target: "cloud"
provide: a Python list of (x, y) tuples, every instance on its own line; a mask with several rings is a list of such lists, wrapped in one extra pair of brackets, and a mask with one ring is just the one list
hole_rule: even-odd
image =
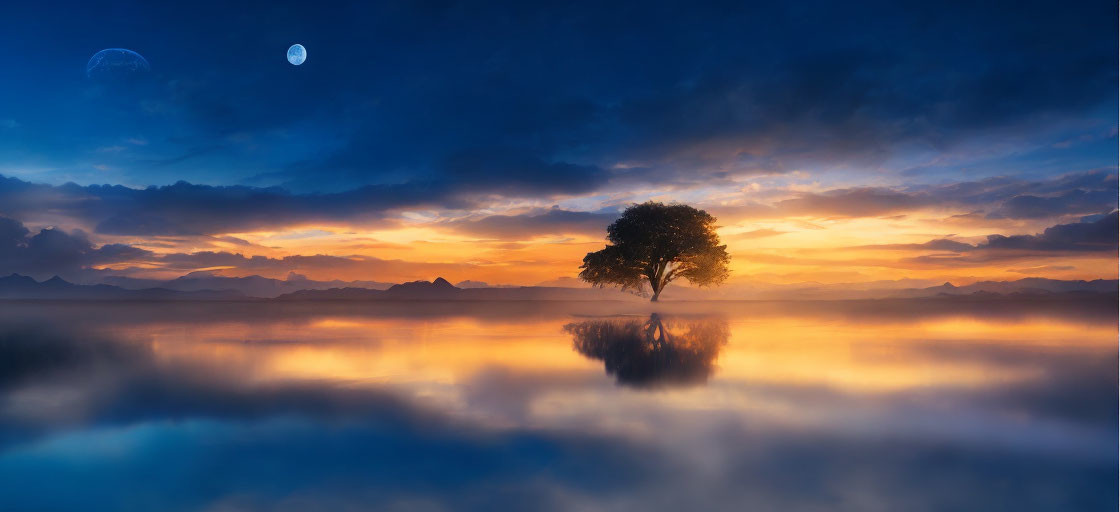
[(1069, 252), (1115, 252), (1118, 248), (1118, 232), (1117, 211), (1110, 214), (1086, 217), (1077, 223), (1055, 225), (1045, 229), (1042, 233), (1031, 235), (1006, 235), (996, 234), (988, 235), (987, 240), (974, 245), (948, 239), (937, 239), (918, 244), (882, 244), (851, 247), (855, 249), (872, 249), (957, 252), (996, 251)]
[(1043, 233), (1035, 235), (989, 235), (987, 242), (976, 245), (978, 249), (1036, 251), (1097, 252), (1116, 252), (1118, 247), (1118, 233), (1120, 229), (1117, 213), (1114, 212), (1100, 219), (1081, 223), (1057, 225), (1046, 229)]
[(895, 188), (879, 187), (860, 187), (833, 189), (820, 192), (792, 192), (793, 197), (776, 201), (772, 206), (752, 201), (739, 206), (717, 208), (731, 218), (780, 218), (790, 216), (803, 216), (829, 218), (879, 217), (930, 208), (969, 210), (970, 214), (953, 216), (958, 220), (979, 221), (986, 219), (1038, 219), (1109, 212), (1117, 207), (1118, 182), (1115, 170), (1092, 170), (1083, 172), (1071, 173), (1043, 180), (1031, 180), (1002, 176), (973, 181), (936, 185), (919, 185)]
[[(1061, 256), (1094, 255), (1115, 257), (1120, 246), (1118, 216), (1115, 211), (1107, 215), (1087, 218), (1084, 222), (1056, 225), (1045, 229), (1042, 233), (1031, 235), (989, 235), (985, 241), (975, 245), (953, 243), (951, 247), (946, 246), (942, 249), (956, 254), (938, 254), (921, 256), (904, 260), (910, 263), (945, 265), (950, 266), (980, 264), (990, 262), (1043, 257)], [(927, 244), (913, 244), (918, 248)], [(936, 240), (928, 244), (946, 241)]]
[[(280, 187), (216, 186), (181, 183), (138, 189), (116, 185), (46, 185), (0, 176), (0, 215), (49, 223), (66, 217), (101, 234), (149, 236), (207, 235), (275, 228), (304, 223), (370, 224), (384, 222), (398, 210), (414, 208), (463, 209), (485, 206), (494, 194), (527, 197), (586, 193), (605, 183), (606, 177), (594, 168), (561, 163), (549, 163), (510, 153), (492, 161), (479, 154), (465, 153), (448, 163), (449, 174), (436, 179), (364, 186), (355, 189), (324, 193), (295, 193)], [(727, 220), (797, 216), (831, 218), (883, 216), (927, 208), (957, 208), (976, 212), (971, 221), (980, 221), (985, 210), (987, 219), (1034, 219), (1107, 212), (1116, 207), (1117, 177), (1112, 170), (1095, 170), (1036, 181), (1002, 177), (944, 185), (924, 185), (905, 188), (861, 187), (797, 193), (768, 205), (752, 201), (739, 206), (716, 207), (711, 210)], [(607, 213), (566, 212), (541, 215), (499, 216), (490, 220), (467, 221), (449, 224), (481, 236), (526, 236), (531, 229), (573, 229), (585, 234), (595, 229), (596, 218), (607, 220)]]
[(917, 193), (927, 193), (940, 202), (948, 204), (971, 205), (991, 209), (990, 218), (1033, 219), (1069, 214), (1084, 214), (1108, 212), (1116, 207), (1118, 186), (1116, 169), (1098, 169), (1089, 171), (1070, 173), (1043, 180), (1027, 180), (1005, 176), (987, 178), (982, 180), (916, 188)]
[(121, 186), (101, 185), (80, 186), (72, 183), (56, 186), (29, 183), (15, 178), (0, 177), (0, 214), (25, 219), (49, 212), (92, 225), (97, 233), (117, 235), (202, 235), (244, 231), (309, 222), (358, 222), (379, 220), (393, 208), (428, 206), (463, 207), (469, 203), (449, 197), (447, 187), (421, 183), (369, 186), (344, 192), (324, 194), (295, 194), (278, 187), (269, 188), (198, 185), (182, 182), (167, 186), (138, 189)]
[[(115, 235), (198, 235), (248, 231), (305, 223), (370, 223), (382, 220), (395, 210), (407, 208), (446, 208), (459, 209), (479, 206), (479, 192), (507, 194), (511, 196), (586, 191), (586, 180), (593, 179), (594, 172), (587, 168), (565, 164), (526, 163), (537, 167), (518, 167), (514, 161), (504, 161), (493, 168), (468, 159), (457, 163), (455, 181), (429, 181), (365, 186), (341, 192), (296, 194), (279, 187), (221, 186), (197, 185), (181, 181), (172, 185), (139, 189), (121, 186), (101, 185), (82, 186), (71, 183), (58, 186), (30, 183), (14, 178), (0, 176), (0, 214), (25, 219), (48, 212), (73, 218), (92, 226), (97, 233)], [(510, 178), (514, 175), (530, 176), (525, 178)]]
[(241, 272), (250, 272), (273, 276), (283, 276), (294, 271), (307, 273), (371, 277), (398, 276), (407, 276), (413, 279), (428, 279), (441, 274), (469, 275), (476, 265), (471, 263), (433, 263), (383, 259), (370, 256), (340, 256), (320, 254), (312, 255), (293, 255), (275, 258), (258, 255), (251, 256), (221, 251), (203, 251), (191, 253), (170, 253), (153, 258), (153, 263), (167, 269), (186, 272), (204, 268), (229, 267)]
[(785, 215), (798, 215), (820, 217), (869, 217), (914, 210), (934, 204), (932, 198), (921, 194), (914, 194), (882, 188), (866, 188), (839, 189), (821, 193), (805, 193), (796, 198), (779, 201), (775, 206), (775, 210)]
[(1008, 272), (1035, 275), (1040, 272), (1057, 271), (1064, 271), (1075, 270), (1076, 266), (1066, 265), (1043, 265), (1041, 266), (1024, 268), (1008, 269)]
[[(797, 44), (779, 46), (787, 51), (783, 58), (767, 58), (766, 52), (739, 55), (739, 66), (708, 70), (681, 86), (661, 88), (648, 96), (622, 103), (619, 123), (632, 135), (626, 139), (629, 158), (678, 162), (684, 178), (700, 164), (702, 169), (735, 169), (735, 157), (745, 151), (778, 162), (761, 169), (750, 165), (739, 170), (747, 172), (777, 171), (781, 168), (876, 165), (897, 166), (907, 152), (952, 155), (954, 149), (983, 140), (998, 140), (1013, 132), (1021, 145), (1026, 133), (1046, 131), (1035, 115), (1046, 112), (1060, 117), (1110, 103), (1116, 76), (1109, 63), (1114, 52), (1100, 47), (1079, 59), (1063, 59), (1038, 53), (1033, 43), (1010, 33), (996, 45), (992, 39), (967, 41), (980, 34), (950, 28), (963, 20), (922, 9), (909, 9), (891, 24), (901, 32), (893, 34), (891, 48), (861, 44), (827, 45), (791, 52)], [(768, 26), (752, 34), (769, 42), (786, 37), (782, 32), (805, 34), (805, 27), (787, 17), (788, 11), (767, 14)], [(1093, 99), (1070, 97), (1058, 75), (1040, 64), (1053, 59), (1052, 65), (1087, 81), (1078, 85)], [(814, 37), (829, 37), (830, 42), (849, 39), (839, 24), (814, 28), (814, 34), (800, 43), (812, 46)], [(860, 7), (832, 13), (828, 6), (819, 6), (814, 21), (857, 17)], [(1000, 18), (993, 12), (976, 10), (967, 23)], [(1018, 13), (999, 30), (1030, 25)], [(944, 41), (943, 32), (965, 36), (933, 47), (932, 41)], [(935, 64), (916, 56), (933, 54), (947, 59)], [(1062, 46), (1084, 34), (1063, 34)], [(883, 13), (877, 8), (872, 15), (881, 20)], [(988, 145), (988, 152), (1007, 151)], [(970, 55), (968, 48), (985, 48)]]
[[(430, 262), (380, 258), (364, 255), (299, 254), (277, 257), (222, 251), (210, 251), (157, 253), (127, 244), (106, 244), (96, 247), (82, 230), (66, 231), (55, 228), (44, 229), (33, 235), (20, 221), (0, 216), (0, 275), (19, 273), (42, 279), (58, 275), (68, 280), (82, 282), (101, 282), (109, 275), (131, 276), (148, 274), (152, 272), (185, 274), (202, 269), (227, 269), (231, 275), (257, 274), (281, 278), (292, 272), (307, 273), (318, 279), (333, 279), (341, 276), (398, 281), (429, 279), (441, 275), (456, 279), (482, 276), (493, 270), (488, 267), (492, 262), (481, 260), (465, 262)], [(531, 276), (537, 266), (549, 266), (549, 261), (513, 261)], [(526, 278), (515, 271), (506, 269), (504, 275), (512, 279)], [(111, 264), (113, 269), (98, 270), (94, 267)], [(145, 245), (160, 246), (146, 241)]]
[(852, 247), (854, 249), (871, 249), (894, 250), (916, 250), (920, 251), (925, 250), (944, 251), (961, 252), (973, 250), (975, 247), (969, 244), (949, 239), (935, 239), (924, 243), (904, 244), (881, 244)]
[(33, 235), (20, 221), (0, 216), (0, 274), (20, 273), (40, 277), (48, 277), (52, 275), (73, 275), (96, 265), (124, 262), (152, 256), (152, 252), (122, 244), (107, 244), (96, 248), (82, 231), (68, 232), (54, 228), (43, 229)]
[(581, 165), (559, 161), (548, 161), (529, 152), (505, 149), (489, 150), (474, 149), (453, 154), (439, 166), (440, 173), (436, 179), (451, 183), (456, 189), (468, 192), (490, 193), (508, 197), (527, 196), (547, 196), (557, 194), (573, 194), (590, 192), (607, 182), (609, 175), (605, 170), (593, 165)]
[[(86, 234), (79, 230), (68, 232), (54, 228), (43, 229), (33, 235), (20, 221), (0, 216), (0, 275), (19, 273), (42, 279), (56, 275), (79, 281), (97, 280), (103, 272), (92, 270), (96, 266), (110, 264), (140, 266), (145, 270), (171, 270), (185, 274), (198, 269), (228, 267), (240, 271), (282, 276), (294, 271), (303, 271), (366, 276), (412, 276), (416, 278), (427, 278), (444, 273), (470, 274), (475, 265), (464, 263), (429, 263), (382, 259), (368, 256), (294, 255), (277, 258), (219, 251), (207, 251), (159, 254), (126, 244), (105, 244), (98, 247), (91, 243)], [(135, 273), (136, 268), (126, 267), (114, 273)]]
[(1115, 206), (1117, 201), (1116, 190), (1090, 190), (1077, 189), (1052, 196), (1020, 195), (1004, 201), (999, 208), (988, 215), (989, 218), (1031, 219), (1048, 218), (1066, 214), (1072, 214), (1089, 212)]
[[(910, 269), (948, 268), (986, 265), (1014, 260), (1079, 257), (1115, 258), (1119, 247), (1117, 215), (1115, 211), (1109, 214), (1086, 217), (1076, 223), (1054, 225), (1037, 234), (1025, 235), (988, 235), (987, 239), (975, 245), (946, 238), (935, 239), (922, 243), (877, 244), (825, 249), (802, 250), (799, 256), (761, 253), (745, 253), (737, 256), (745, 260), (783, 265), (803, 265), (820, 267), (859, 266)], [(862, 258), (837, 260), (833, 254), (841, 250), (877, 250), (925, 253), (917, 256), (901, 258)], [(1008, 270), (1023, 273), (1069, 270), (1074, 269), (1063, 261), (1050, 265), (1042, 265), (1030, 269)]]
[(775, 236), (787, 233), (783, 231), (779, 231), (772, 229), (766, 228), (764, 229), (759, 229), (730, 235), (724, 238), (731, 240), (750, 240)]
[(524, 240), (547, 235), (579, 234), (591, 236), (604, 236), (607, 225), (619, 216), (615, 213), (597, 213), (563, 210), (555, 207), (544, 212), (538, 211), (516, 215), (494, 215), (472, 220), (458, 220), (444, 223), (448, 226), (461, 233), (488, 238)]

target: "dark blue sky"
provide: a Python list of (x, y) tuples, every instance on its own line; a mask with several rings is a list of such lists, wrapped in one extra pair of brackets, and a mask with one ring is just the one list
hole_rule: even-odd
[[(1115, 161), (1116, 61), (1114, 2), (1089, 2), (1076, 5), (943, 3), (903, 7), (893, 3), (766, 6), (642, 2), (629, 5), (415, 2), (340, 7), (278, 2), (258, 6), (119, 4), (109, 6), (25, 4), (8, 7), (0, 28), (13, 48), (0, 79), (3, 174), (40, 182), (121, 183), (137, 186), (175, 183), (283, 185), (294, 191), (343, 190), (364, 184), (422, 182), (514, 195), (587, 192), (619, 182), (675, 182), (812, 167), (850, 174), (869, 171), (906, 173), (908, 180), (933, 181), (1007, 172), (1042, 174), (1111, 165)], [(151, 75), (128, 85), (87, 80), (83, 68), (91, 54), (105, 47), (130, 47), (152, 62)], [(307, 46), (310, 60), (299, 68), (285, 63), (284, 52), (295, 41)]]

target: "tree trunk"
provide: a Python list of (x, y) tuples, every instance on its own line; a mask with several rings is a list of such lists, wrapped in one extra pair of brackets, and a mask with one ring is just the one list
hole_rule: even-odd
[(657, 268), (654, 276), (650, 278), (650, 282), (653, 293), (651, 300), (651, 302), (657, 302), (660, 294), (664, 287), (664, 283), (662, 281), (662, 277), (664, 273), (666, 263), (660, 263)]

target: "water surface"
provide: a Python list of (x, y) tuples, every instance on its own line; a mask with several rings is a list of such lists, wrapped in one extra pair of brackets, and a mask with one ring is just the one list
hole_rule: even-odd
[(688, 303), (659, 305), (598, 303), (284, 303), (0, 303), (0, 510), (1115, 510), (1117, 506), (1117, 361), (1116, 300), (1069, 301), (879, 301), (828, 303)]

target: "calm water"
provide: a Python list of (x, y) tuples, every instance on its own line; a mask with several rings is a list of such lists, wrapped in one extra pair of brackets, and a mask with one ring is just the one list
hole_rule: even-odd
[(1041, 303), (856, 302), (643, 305), (538, 303), (440, 304), (0, 304), (0, 510), (885, 510), (1117, 510), (1117, 358), (1116, 301)]

